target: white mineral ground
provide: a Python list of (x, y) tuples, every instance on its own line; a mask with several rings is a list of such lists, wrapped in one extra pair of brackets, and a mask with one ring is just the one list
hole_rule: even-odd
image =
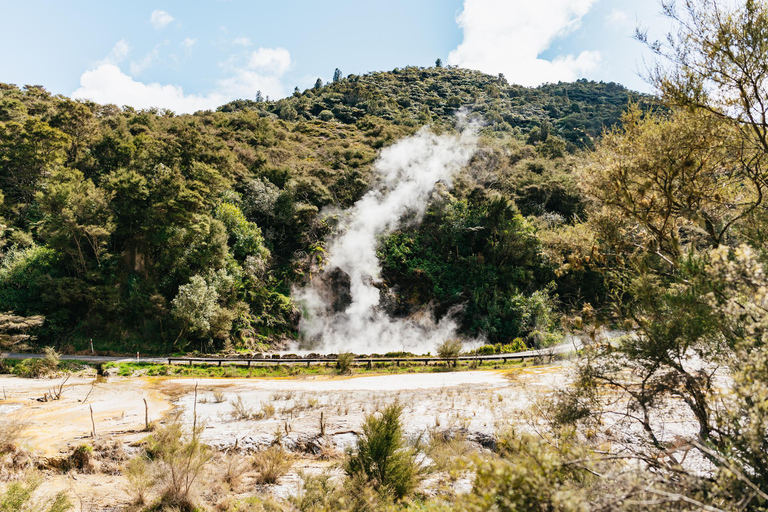
[[(568, 382), (568, 363), (500, 371), (475, 371), (347, 377), (309, 377), (285, 379), (195, 379), (128, 377), (113, 377), (98, 380), (84, 403), (94, 380), (90, 378), (69, 379), (61, 400), (43, 403), (36, 400), (61, 382), (56, 380), (26, 379), (0, 376), (0, 418), (21, 418), (30, 423), (23, 444), (39, 456), (59, 456), (70, 452), (73, 447), (91, 441), (90, 406), (93, 410), (97, 434), (101, 440), (119, 440), (131, 450), (130, 445), (144, 438), (144, 398), (148, 402), (150, 421), (164, 421), (179, 412), (183, 422), (190, 428), (193, 420), (194, 388), (198, 386), (197, 421), (206, 426), (201, 440), (220, 450), (252, 451), (269, 445), (279, 436), (284, 447), (302, 453), (292, 471), (273, 486), (258, 488), (247, 486), (246, 494), (256, 491), (282, 497), (295, 492), (299, 483), (298, 472), (323, 472), (339, 462), (322, 460), (311, 452), (326, 449), (339, 454), (354, 443), (365, 416), (395, 401), (404, 406), (403, 420), (405, 433), (412, 439), (437, 431), (462, 431), (480, 450), (498, 431), (513, 427), (518, 430), (533, 429), (529, 412), (534, 401)], [(86, 475), (50, 474), (38, 493), (51, 493), (64, 488), (88, 500), (95, 507), (128, 503), (124, 477), (100, 474)], [(274, 413), (268, 418), (243, 420), (234, 418), (232, 402), (239, 398), (253, 413), (274, 408)], [(679, 418), (679, 407), (668, 411), (667, 436), (681, 436), (692, 427)], [(450, 484), (457, 489), (470, 490), (470, 476)], [(330, 445), (319, 436), (321, 413)], [(628, 441), (635, 434), (627, 430)]]

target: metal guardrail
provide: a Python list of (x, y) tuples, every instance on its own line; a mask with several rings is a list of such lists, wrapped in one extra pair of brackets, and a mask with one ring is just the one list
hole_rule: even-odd
[[(412, 357), (363, 357), (355, 358), (352, 364), (359, 365), (371, 365), (375, 363), (389, 363), (399, 365), (403, 363), (423, 363), (427, 366), (431, 363), (458, 361), (502, 361), (531, 359), (542, 356), (546, 357), (554, 355), (554, 352), (544, 350), (542, 351), (483, 355), (471, 356), (460, 356), (456, 358), (441, 358), (436, 356)], [(328, 365), (337, 363), (337, 359), (331, 357), (323, 358), (286, 357), (245, 358), (235, 358), (171, 357), (167, 358), (169, 364), (212, 364), (220, 366), (224, 364), (231, 365), (262, 366), (269, 365), (273, 366), (286, 365)]]

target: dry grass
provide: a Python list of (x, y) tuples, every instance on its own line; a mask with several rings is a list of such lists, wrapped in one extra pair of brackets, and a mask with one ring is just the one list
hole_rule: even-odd
[(4, 453), (16, 450), (23, 433), (29, 428), (29, 422), (20, 418), (15, 418), (11, 417), (0, 420), (0, 455), (4, 454)]
[(230, 415), (233, 421), (246, 420), (258, 420), (267, 419), (273, 417), (276, 411), (275, 405), (269, 404), (262, 404), (260, 410), (257, 410), (245, 402), (240, 395), (236, 395), (235, 399), (230, 401), (232, 408)]
[(273, 445), (268, 448), (260, 451), (254, 454), (251, 460), (252, 466), (258, 473), (256, 482), (262, 484), (273, 484), (277, 482), (279, 478), (287, 474), (290, 470), (295, 460), (294, 456), (285, 450), (282, 446), (277, 445)]
[(217, 466), (219, 470), (218, 477), (220, 481), (228, 486), (232, 490), (236, 490), (242, 481), (244, 475), (249, 471), (250, 467), (248, 458), (236, 453), (224, 453), (219, 459)]

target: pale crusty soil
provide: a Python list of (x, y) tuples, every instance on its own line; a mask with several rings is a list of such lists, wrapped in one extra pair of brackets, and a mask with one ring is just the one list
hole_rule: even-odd
[[(190, 428), (195, 414), (198, 422), (206, 426), (201, 439), (220, 451), (236, 450), (245, 456), (278, 440), (299, 456), (292, 471), (273, 486), (257, 486), (247, 473), (236, 489), (222, 489), (214, 474), (208, 474), (199, 482), (198, 491), (211, 509), (224, 496), (270, 495), (281, 500), (296, 492), (300, 484), (299, 471), (314, 473), (330, 471), (339, 475), (338, 462), (345, 449), (353, 446), (365, 416), (397, 400), (404, 406), (404, 430), (412, 440), (435, 431), (460, 431), (482, 450), (497, 430), (526, 423), (531, 402), (566, 382), (567, 366), (556, 365), (543, 367), (526, 367), (508, 371), (479, 371), (347, 377), (312, 377), (292, 379), (187, 379), (110, 377), (105, 379), (75, 378), (68, 380), (61, 400), (45, 402), (36, 401), (62, 380), (28, 379), (0, 376), (0, 417), (19, 417), (30, 423), (22, 444), (38, 457), (62, 457), (81, 444), (92, 442), (91, 406), (99, 441), (121, 441), (130, 455), (130, 444), (144, 438), (145, 398), (151, 421), (162, 422), (177, 412)], [(61, 490), (67, 491), (77, 511), (129, 510), (130, 499), (125, 477), (119, 475), (48, 471), (35, 497), (50, 496)], [(255, 415), (252, 420), (233, 416), (233, 402), (239, 398)], [(222, 402), (216, 402), (215, 391), (221, 392)], [(267, 411), (267, 417), (257, 419), (260, 411)], [(468, 488), (470, 481), (455, 483)], [(321, 414), (325, 436), (321, 436)], [(193, 398), (197, 386), (197, 406)]]

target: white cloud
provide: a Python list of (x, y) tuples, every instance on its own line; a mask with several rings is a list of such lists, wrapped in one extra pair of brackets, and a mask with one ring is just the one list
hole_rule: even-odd
[(634, 26), (634, 25), (628, 13), (622, 10), (615, 8), (613, 8), (609, 14), (605, 18), (605, 22), (606, 26), (616, 29), (617, 28), (624, 29), (629, 28)]
[(583, 16), (587, 14), (596, 0), (465, 0), (463, 12), (458, 16), (457, 21), (464, 34), (463, 42), (449, 54), (448, 63), (493, 74), (503, 73), (510, 82), (530, 86), (538, 85), (542, 83), (574, 80), (597, 68), (600, 60), (599, 51), (583, 51), (578, 56), (562, 55), (550, 60), (540, 58), (541, 54), (550, 48), (554, 40), (577, 29)]
[(196, 39), (187, 37), (179, 44), (183, 47), (188, 49), (192, 47), (196, 44), (197, 40)]
[(127, 40), (123, 39), (118, 41), (108, 55), (102, 60), (97, 63), (100, 64), (115, 64), (119, 63), (125, 59), (129, 53), (130, 49)]
[(263, 95), (277, 98), (285, 96), (285, 88), (281, 81), (291, 64), (290, 53), (285, 48), (261, 48), (246, 55), (246, 64), (235, 66), (236, 58), (223, 66), (228, 76), (217, 81), (215, 89), (207, 94), (185, 94), (181, 86), (169, 84), (144, 83), (125, 73), (115, 63), (103, 61), (94, 69), (86, 71), (80, 78), (80, 87), (72, 93), (72, 97), (91, 100), (103, 104), (129, 105), (139, 109), (152, 107), (165, 108), (181, 113), (189, 113), (201, 110), (214, 109), (223, 104), (238, 98), (253, 98), (257, 90), (261, 90)]
[(165, 27), (175, 19), (168, 12), (161, 10), (155, 10), (151, 13), (150, 20), (151, 23), (155, 29), (161, 29)]
[(291, 62), (290, 52), (284, 48), (259, 48), (250, 55), (248, 67), (253, 70), (263, 72), (272, 72), (275, 74), (282, 75), (289, 69)]
[(144, 70), (152, 66), (159, 56), (159, 45), (156, 46), (149, 52), (139, 61), (132, 61), (130, 64), (130, 71), (131, 75), (137, 75), (141, 74)]
[(251, 46), (252, 44), (251, 40), (249, 38), (245, 37), (239, 37), (232, 41), (232, 45), (237, 45), (245, 47)]

